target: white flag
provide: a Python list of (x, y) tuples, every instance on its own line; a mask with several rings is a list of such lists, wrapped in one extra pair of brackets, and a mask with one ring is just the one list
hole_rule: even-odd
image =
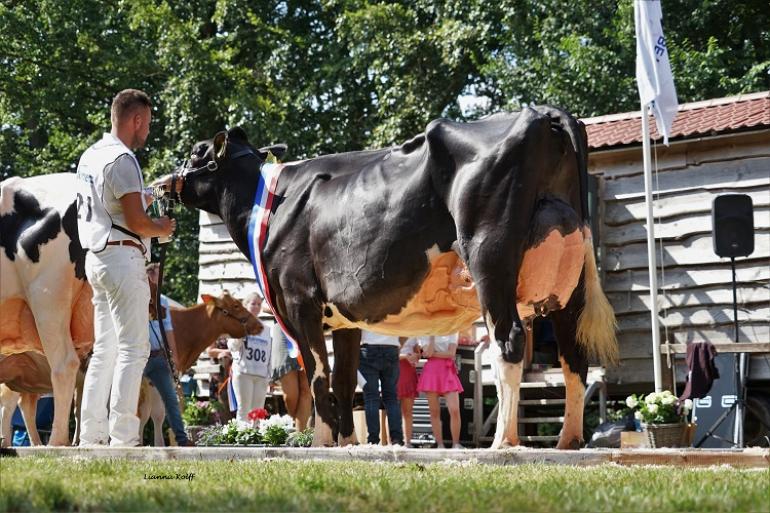
[(656, 121), (658, 132), (664, 136), (664, 144), (668, 145), (668, 139), (677, 110), (678, 105), (675, 87), (671, 71), (666, 43), (661, 24), (662, 16), (660, 1), (656, 0), (634, 0), (635, 12), (636, 42), (637, 55), (636, 60), (636, 76), (641, 101), (644, 106), (651, 104)]

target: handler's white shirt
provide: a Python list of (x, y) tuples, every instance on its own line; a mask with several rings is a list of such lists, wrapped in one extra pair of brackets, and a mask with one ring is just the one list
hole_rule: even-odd
[[(132, 151), (110, 133), (104, 133), (103, 138), (87, 149), (81, 157), (77, 170), (79, 189), (77, 194), (78, 228), (81, 245), (95, 253), (103, 251), (108, 241), (135, 240), (133, 237), (113, 228), (113, 224), (126, 228), (120, 198), (126, 194), (136, 192), (140, 193), (143, 208), (147, 208), (143, 192), (144, 184), (141, 169)], [(146, 247), (145, 259), (150, 259), (150, 238), (145, 238), (140, 241)]]

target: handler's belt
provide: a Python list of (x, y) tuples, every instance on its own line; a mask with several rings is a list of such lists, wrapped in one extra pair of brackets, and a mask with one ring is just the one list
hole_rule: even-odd
[(143, 255), (147, 252), (143, 244), (138, 243), (131, 240), (121, 240), (119, 241), (112, 241), (105, 243), (109, 246), (128, 246), (133, 247), (139, 249)]

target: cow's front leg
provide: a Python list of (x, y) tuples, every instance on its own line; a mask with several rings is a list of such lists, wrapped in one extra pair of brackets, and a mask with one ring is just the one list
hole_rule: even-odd
[[(313, 446), (333, 446), (339, 430), (338, 407), (335, 395), (330, 392), (330, 368), (328, 362), (328, 355), (323, 337), (321, 342), (311, 343), (309, 349), (310, 354), (306, 356), (303, 350), (303, 358), (306, 363), (309, 383), (315, 406), (315, 416)], [(310, 360), (314, 363), (309, 364)]]
[(313, 446), (333, 446), (339, 431), (339, 421), (337, 399), (330, 391), (331, 374), (325, 340), (322, 327), (321, 312), (312, 302), (286, 302), (287, 314), (285, 320), (290, 331), (299, 344), (315, 406), (315, 418)]
[(354, 427), (352, 412), (355, 390), (357, 382), (357, 373), (359, 365), (359, 351), (361, 336), (361, 331), (357, 329), (334, 330), (333, 337), (335, 364), (332, 380), (333, 391), (338, 400), (339, 420), (339, 429), (338, 442), (341, 446), (357, 443)]

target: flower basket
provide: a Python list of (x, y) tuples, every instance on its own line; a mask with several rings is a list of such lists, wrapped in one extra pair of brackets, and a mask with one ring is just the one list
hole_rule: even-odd
[(688, 432), (686, 423), (670, 423), (666, 424), (643, 424), (644, 431), (646, 432), (650, 447), (654, 448), (669, 447), (682, 447), (687, 445), (687, 436)]
[(692, 401), (688, 399), (684, 401), (679, 400), (668, 390), (652, 393), (642, 396), (630, 395), (626, 400), (626, 404), (634, 414), (634, 418), (640, 425), (642, 431), (646, 433), (648, 444), (651, 448), (669, 447), (682, 447), (690, 445), (694, 429), (693, 425), (687, 423), (687, 418), (692, 408)]

